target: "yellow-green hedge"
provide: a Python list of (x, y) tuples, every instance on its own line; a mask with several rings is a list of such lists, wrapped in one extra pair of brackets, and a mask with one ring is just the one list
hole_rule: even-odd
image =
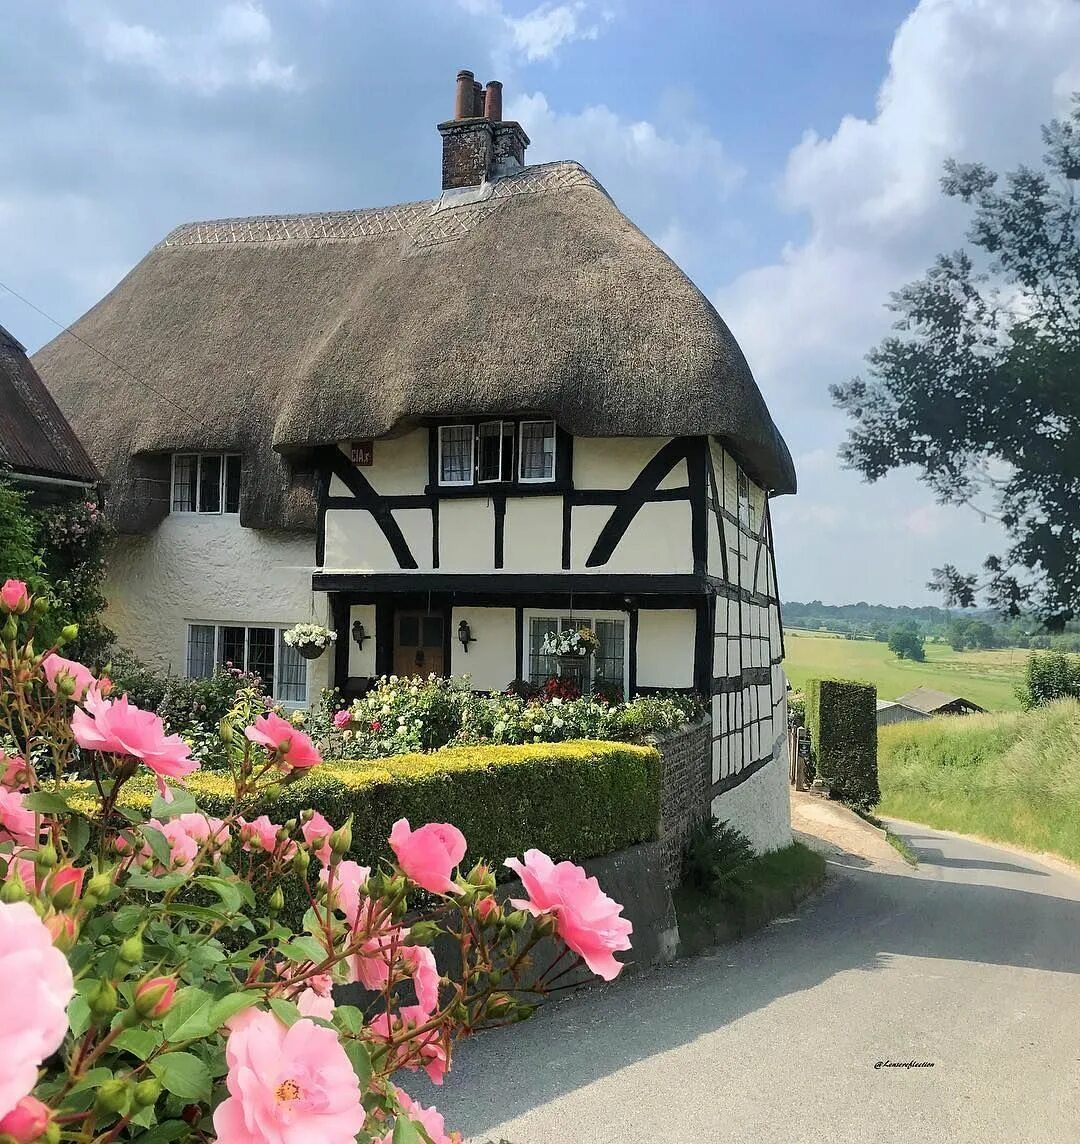
[[(497, 862), (534, 846), (558, 859), (582, 860), (656, 838), (659, 818), (661, 769), (659, 753), (651, 747), (596, 740), (522, 745), (461, 747), (367, 761), (326, 761), (301, 780), (286, 786), (275, 804), (249, 808), (283, 822), (312, 807), (337, 826), (353, 814), (353, 857), (366, 863), (390, 855), (386, 839), (395, 820), (406, 817), (414, 827), (429, 821), (448, 821), (460, 829), (468, 840), (470, 861), (485, 858)], [(231, 781), (226, 773), (198, 772), (187, 783), (201, 810), (221, 816), (232, 809)], [(122, 801), (136, 809), (148, 810), (155, 787), (141, 780), (127, 787)]]

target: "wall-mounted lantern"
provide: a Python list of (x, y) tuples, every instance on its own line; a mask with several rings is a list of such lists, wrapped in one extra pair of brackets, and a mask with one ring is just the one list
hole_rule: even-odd
[(463, 652), (468, 653), (470, 642), (476, 642), (471, 633), (470, 627), (467, 621), (463, 619), (459, 622), (458, 633), (458, 638), (463, 648)]
[(352, 636), (359, 649), (362, 651), (365, 640), (372, 638), (365, 630), (362, 620), (355, 620), (352, 625)]

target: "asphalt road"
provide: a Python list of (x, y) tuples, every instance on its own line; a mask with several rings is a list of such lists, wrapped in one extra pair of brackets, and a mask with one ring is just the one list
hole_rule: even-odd
[[(1024, 856), (907, 824), (894, 826), (921, 857), (918, 871), (834, 857), (827, 888), (794, 916), (718, 952), (548, 1004), (531, 1022), (462, 1044), (442, 1090), (413, 1082), (409, 1088), (473, 1141), (506, 1140), (516, 1144), (738, 1142), (742, 1144), (975, 1144), (1080, 1143), (1080, 879)], [(930, 1063), (930, 1067), (875, 1067), (885, 1061)]]

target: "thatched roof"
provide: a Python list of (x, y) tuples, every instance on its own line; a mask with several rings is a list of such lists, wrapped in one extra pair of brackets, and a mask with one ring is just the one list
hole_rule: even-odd
[(101, 479), (94, 465), (35, 370), (22, 345), (4, 327), (0, 325), (0, 476), (6, 471), (27, 476), (41, 477), (95, 484)]
[(142, 532), (167, 512), (165, 453), (185, 448), (242, 449), (246, 461), (241, 521), (255, 527), (311, 527), (315, 515), (309, 480), (302, 468), (310, 446), (388, 434), (430, 417), (546, 411), (573, 434), (603, 436), (717, 434), (725, 440), (757, 480), (775, 492), (795, 491), (791, 459), (733, 337), (710, 303), (668, 257), (623, 216), (595, 179), (577, 163), (563, 162), (525, 168), (462, 195), (365, 211), (228, 220), (179, 226), (73, 328), (129, 372), (121, 372), (73, 338), (61, 335), (35, 357), (38, 369), (112, 483), (112, 504), (120, 528)]

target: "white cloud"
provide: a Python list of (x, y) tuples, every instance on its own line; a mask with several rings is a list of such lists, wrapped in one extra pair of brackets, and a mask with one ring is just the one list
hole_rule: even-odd
[(614, 18), (610, 9), (599, 10), (585, 0), (556, 3), (547, 0), (520, 16), (512, 16), (506, 10), (501, 0), (458, 0), (458, 5), (471, 14), (483, 16), (499, 24), (501, 34), (495, 39), (494, 60), (499, 68), (510, 68), (517, 62), (549, 61), (555, 59), (559, 50), (565, 45), (576, 41), (596, 40), (604, 24)]
[(295, 66), (281, 61), (275, 53), (273, 27), (263, 10), (252, 0), (238, 0), (222, 7), (208, 24), (201, 28), (164, 31), (124, 20), (112, 14), (80, 6), (68, 11), (89, 46), (109, 62), (141, 69), (168, 85), (185, 88), (210, 97), (229, 87), (293, 89), (300, 86)]

